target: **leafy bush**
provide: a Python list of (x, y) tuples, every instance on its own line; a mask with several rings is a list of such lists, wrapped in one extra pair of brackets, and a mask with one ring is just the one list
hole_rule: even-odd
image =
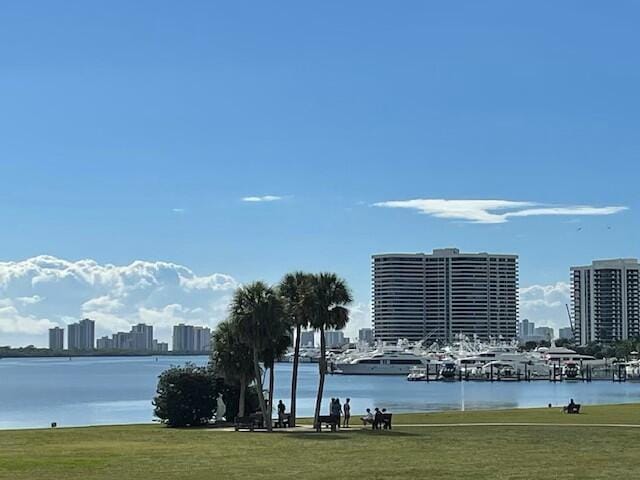
[(207, 368), (197, 367), (191, 363), (181, 367), (173, 367), (163, 372), (159, 377), (156, 396), (152, 402), (155, 408), (154, 413), (162, 422), (170, 426), (196, 426), (206, 424), (214, 415), (217, 405), (218, 388), (216, 380)]

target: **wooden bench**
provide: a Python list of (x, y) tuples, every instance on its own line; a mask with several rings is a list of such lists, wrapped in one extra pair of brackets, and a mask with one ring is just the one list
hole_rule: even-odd
[(248, 416), (240, 417), (236, 417), (234, 424), (235, 431), (242, 429), (253, 431), (257, 428), (259, 429), (264, 428), (264, 423), (262, 415), (259, 413), (255, 414), (252, 414)]
[(338, 417), (333, 415), (323, 416), (322, 415), (318, 417), (318, 421), (316, 425), (316, 431), (320, 433), (322, 429), (322, 425), (330, 426), (332, 432), (336, 432), (338, 425)]
[(291, 425), (291, 414), (289, 413), (285, 413), (282, 421), (281, 423), (279, 417), (273, 418), (272, 421), (272, 425), (276, 428), (289, 428)]
[(372, 427), (374, 430), (379, 429), (389, 429), (389, 431), (392, 427), (392, 414), (387, 413), (383, 413), (380, 420), (376, 423), (375, 418)]
[(385, 412), (382, 416), (382, 428), (391, 430), (392, 428), (392, 414), (386, 413)]
[(581, 405), (580, 404), (576, 404), (572, 406), (567, 406), (563, 407), (563, 413), (572, 414), (579, 414)]

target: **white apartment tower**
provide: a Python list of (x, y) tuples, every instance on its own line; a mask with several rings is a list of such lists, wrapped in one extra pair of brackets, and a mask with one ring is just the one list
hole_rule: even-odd
[(637, 259), (594, 260), (590, 266), (571, 267), (571, 278), (573, 313), (576, 340), (583, 345), (593, 341), (600, 342), (609, 342), (628, 339), (640, 336), (640, 287), (639, 282), (640, 266)]
[(481, 338), (499, 338), (510, 339), (516, 337), (516, 327), (518, 316), (518, 256), (483, 253), (462, 253), (456, 248), (435, 249), (431, 254), (418, 253), (410, 254), (378, 254), (372, 256), (373, 282), (373, 315), (375, 338), (383, 340), (395, 340), (402, 338), (416, 341), (422, 339), (452, 341), (458, 334), (475, 335)]

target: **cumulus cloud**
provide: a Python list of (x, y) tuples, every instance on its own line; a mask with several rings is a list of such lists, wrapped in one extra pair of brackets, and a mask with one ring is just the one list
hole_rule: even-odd
[(556, 335), (558, 328), (568, 327), (569, 323), (565, 305), (571, 303), (570, 292), (570, 284), (565, 282), (557, 282), (553, 284), (543, 285), (533, 285), (520, 288), (520, 319), (526, 318), (536, 323), (541, 326), (553, 326), (556, 330)]
[(223, 274), (198, 275), (185, 266), (168, 262), (135, 261), (128, 265), (101, 264), (93, 260), (70, 261), (50, 256), (39, 256), (18, 262), (0, 262), (0, 344), (15, 342), (43, 345), (47, 343), (46, 333), (48, 328), (57, 325), (63, 326), (87, 316), (95, 320), (97, 335), (109, 334), (117, 330), (128, 329), (131, 324), (142, 322), (154, 324), (159, 339), (169, 340), (171, 325), (182, 322), (213, 326), (226, 315), (228, 300), (238, 284), (233, 277)]
[(511, 218), (537, 216), (591, 216), (612, 215), (628, 209), (624, 206), (609, 206), (597, 207), (585, 205), (547, 205), (534, 202), (529, 202), (505, 200), (459, 200), (437, 199), (410, 199), (379, 202), (372, 205), (377, 207), (410, 209), (438, 218), (460, 220), (473, 223), (482, 223), (486, 224), (505, 223)]
[(264, 195), (262, 196), (247, 196), (242, 198), (242, 201), (245, 202), (255, 203), (262, 202), (270, 202), (282, 200), (285, 197), (273, 195)]
[(345, 330), (345, 334), (353, 340), (357, 340), (359, 328), (370, 328), (372, 327), (370, 303), (356, 302), (349, 307), (350, 315), (349, 322)]

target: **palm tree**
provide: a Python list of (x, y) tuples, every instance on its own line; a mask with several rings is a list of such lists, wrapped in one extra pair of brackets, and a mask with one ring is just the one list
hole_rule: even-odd
[(218, 324), (213, 334), (213, 348), (211, 356), (211, 365), (215, 372), (230, 383), (239, 385), (239, 393), (238, 416), (242, 417), (245, 415), (246, 391), (248, 386), (254, 378), (255, 374), (252, 361), (252, 351), (240, 338), (238, 323), (231, 320), (226, 320)]
[(265, 351), (273, 347), (274, 341), (278, 332), (276, 327), (281, 323), (284, 315), (283, 305), (275, 290), (262, 282), (255, 282), (235, 290), (231, 306), (231, 318), (238, 322), (240, 337), (252, 350), (253, 365), (262, 415), (268, 431), (272, 431), (271, 418), (271, 411), (268, 412), (264, 396), (260, 364)]
[(312, 300), (313, 314), (311, 318), (311, 326), (320, 333), (319, 381), (314, 418), (314, 425), (317, 425), (322, 403), (324, 384), (327, 369), (325, 331), (327, 329), (341, 329), (345, 327), (349, 319), (349, 311), (347, 307), (352, 301), (351, 293), (345, 281), (332, 273), (321, 273), (314, 276), (312, 282)]
[(274, 377), (274, 368), (276, 360), (283, 356), (291, 345), (291, 335), (289, 326), (285, 321), (285, 316), (280, 320), (279, 325), (273, 325), (273, 333), (272, 344), (262, 352), (262, 356), (265, 368), (269, 369), (269, 394), (268, 405), (271, 410), (273, 409)]
[(285, 275), (279, 286), (279, 291), (280, 295), (283, 300), (288, 321), (295, 329), (295, 338), (291, 387), (290, 416), (290, 425), (296, 426), (296, 413), (297, 383), (299, 364), (301, 333), (303, 328), (308, 328), (310, 321), (311, 313), (310, 304), (312, 299), (311, 294), (312, 275), (304, 272), (299, 271)]

